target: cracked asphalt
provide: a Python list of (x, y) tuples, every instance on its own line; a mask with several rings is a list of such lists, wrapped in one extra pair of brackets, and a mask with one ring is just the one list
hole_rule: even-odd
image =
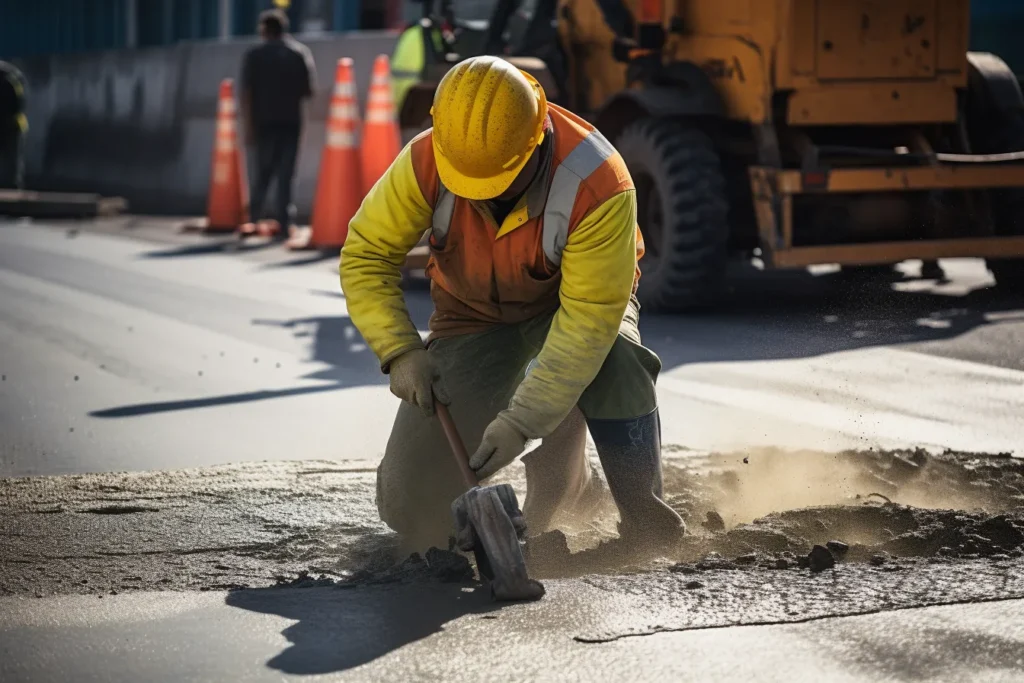
[[(78, 226), (0, 224), (0, 618), (0, 680), (279, 680), (283, 677), (367, 680), (537, 680), (1020, 680), (1024, 679), (1024, 464), (1020, 436), (1024, 431), (1024, 307), (1020, 298), (994, 288), (978, 262), (950, 262), (948, 282), (917, 281), (910, 270), (864, 289), (834, 276), (786, 275), (750, 286), (739, 280), (732, 304), (722, 314), (698, 319), (647, 317), (642, 332), (666, 363), (659, 392), (665, 423), (667, 499), (687, 519), (691, 537), (656, 558), (623, 558), (614, 551), (612, 506), (606, 498), (594, 523), (530, 540), (531, 567), (549, 589), (542, 602), (497, 608), (443, 551), (425, 558), (397, 558), (394, 537), (376, 518), (373, 475), (396, 405), (345, 312), (330, 256), (289, 254), (174, 233), (163, 222), (128, 219)], [(423, 290), (413, 285), (408, 295), (414, 319), (422, 326), (429, 308)], [(515, 466), (505, 476), (523, 494), (522, 472)]]

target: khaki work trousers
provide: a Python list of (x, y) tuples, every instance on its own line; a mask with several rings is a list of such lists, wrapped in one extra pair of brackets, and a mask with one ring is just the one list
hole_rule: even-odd
[[(579, 399), (578, 406), (542, 444), (523, 458), (527, 477), (527, 497), (523, 506), (527, 524), (537, 533), (537, 518), (549, 519), (556, 507), (579, 500), (591, 482), (590, 464), (585, 454), (586, 426), (584, 419), (627, 419), (647, 415), (657, 407), (655, 384), (662, 363), (655, 353), (642, 346), (637, 326), (639, 306), (634, 299), (627, 309), (618, 336), (599, 373)], [(377, 476), (377, 505), (382, 520), (401, 535), (404, 551), (423, 551), (432, 546), (446, 548), (452, 525), (450, 503), (466, 490), (437, 417), (425, 417), (416, 406), (402, 401)], [(470, 454), (478, 447), (485, 429), (501, 410), (507, 408), (529, 365), (541, 349), (553, 316), (553, 312), (515, 325), (499, 326), (485, 332), (437, 339), (427, 348), (451, 399), (450, 411)]]

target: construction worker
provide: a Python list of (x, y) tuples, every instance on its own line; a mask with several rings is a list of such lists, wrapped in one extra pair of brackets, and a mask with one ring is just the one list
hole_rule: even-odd
[(28, 129), (28, 122), (25, 113), (25, 79), (20, 70), (8, 62), (0, 61), (0, 189), (21, 189), (23, 185), (23, 138)]
[[(349, 315), (390, 377), (391, 391), (402, 400), (377, 478), (377, 505), (382, 519), (402, 536), (407, 550), (446, 546), (451, 526), (450, 503), (465, 489), (434, 411), (435, 400), (447, 404), (471, 454), (470, 465), (483, 480), (522, 455), (529, 440), (550, 436), (578, 405), (586, 420), (620, 515), (620, 536), (633, 542), (674, 542), (684, 532), (681, 518), (661, 500), (660, 427), (655, 386), (661, 360), (640, 342), (635, 294), (643, 245), (637, 226), (635, 188), (620, 155), (591, 124), (548, 101), (538, 82), (498, 57), (473, 57), (454, 66), (439, 83), (432, 108), (433, 126), (410, 142), (366, 198), (351, 222), (339, 269)], [(434, 307), (426, 346), (410, 318), (399, 285), (404, 259), (428, 229), (432, 257), (427, 269)], [(529, 501), (535, 488), (577, 486), (567, 473), (588, 472), (581, 438), (578, 447), (563, 453), (533, 451), (525, 457), (527, 480), (527, 525), (530, 521)]]

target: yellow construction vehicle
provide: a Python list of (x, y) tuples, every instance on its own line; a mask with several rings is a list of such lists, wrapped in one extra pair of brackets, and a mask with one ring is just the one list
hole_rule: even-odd
[[(547, 16), (533, 15), (529, 37), (548, 25), (557, 27), (557, 53), (547, 44), (548, 60), (561, 60), (557, 70), (532, 57), (518, 62), (551, 89), (553, 99), (588, 117), (614, 143), (627, 162), (638, 191), (639, 220), (647, 249), (638, 297), (651, 309), (677, 310), (710, 305), (721, 290), (726, 263), (735, 253), (757, 257), (765, 268), (798, 268), (821, 263), (863, 266), (954, 257), (984, 257), (1000, 283), (1024, 274), (1024, 98), (1018, 80), (1004, 62), (992, 54), (968, 52), (970, 0), (558, 0)], [(424, 80), (409, 90), (400, 112), (403, 127), (427, 126), (434, 85), (447, 66), (466, 56), (448, 52)], [(504, 49), (504, 55), (530, 57), (522, 51)], [(537, 13), (545, 2), (534, 0), (527, 4)], [(500, 0), (504, 14), (516, 0)]]

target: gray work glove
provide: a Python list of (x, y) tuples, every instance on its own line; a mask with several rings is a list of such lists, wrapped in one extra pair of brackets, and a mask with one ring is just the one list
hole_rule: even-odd
[(414, 349), (399, 356), (390, 363), (390, 389), (393, 394), (403, 400), (418, 406), (426, 416), (434, 415), (434, 398), (446, 405), (450, 404), (450, 399), (443, 385), (439, 374), (425, 349)]
[(509, 464), (525, 450), (527, 438), (519, 429), (499, 414), (486, 428), (480, 444), (475, 453), (471, 456), (469, 464), (480, 480), (484, 480)]

